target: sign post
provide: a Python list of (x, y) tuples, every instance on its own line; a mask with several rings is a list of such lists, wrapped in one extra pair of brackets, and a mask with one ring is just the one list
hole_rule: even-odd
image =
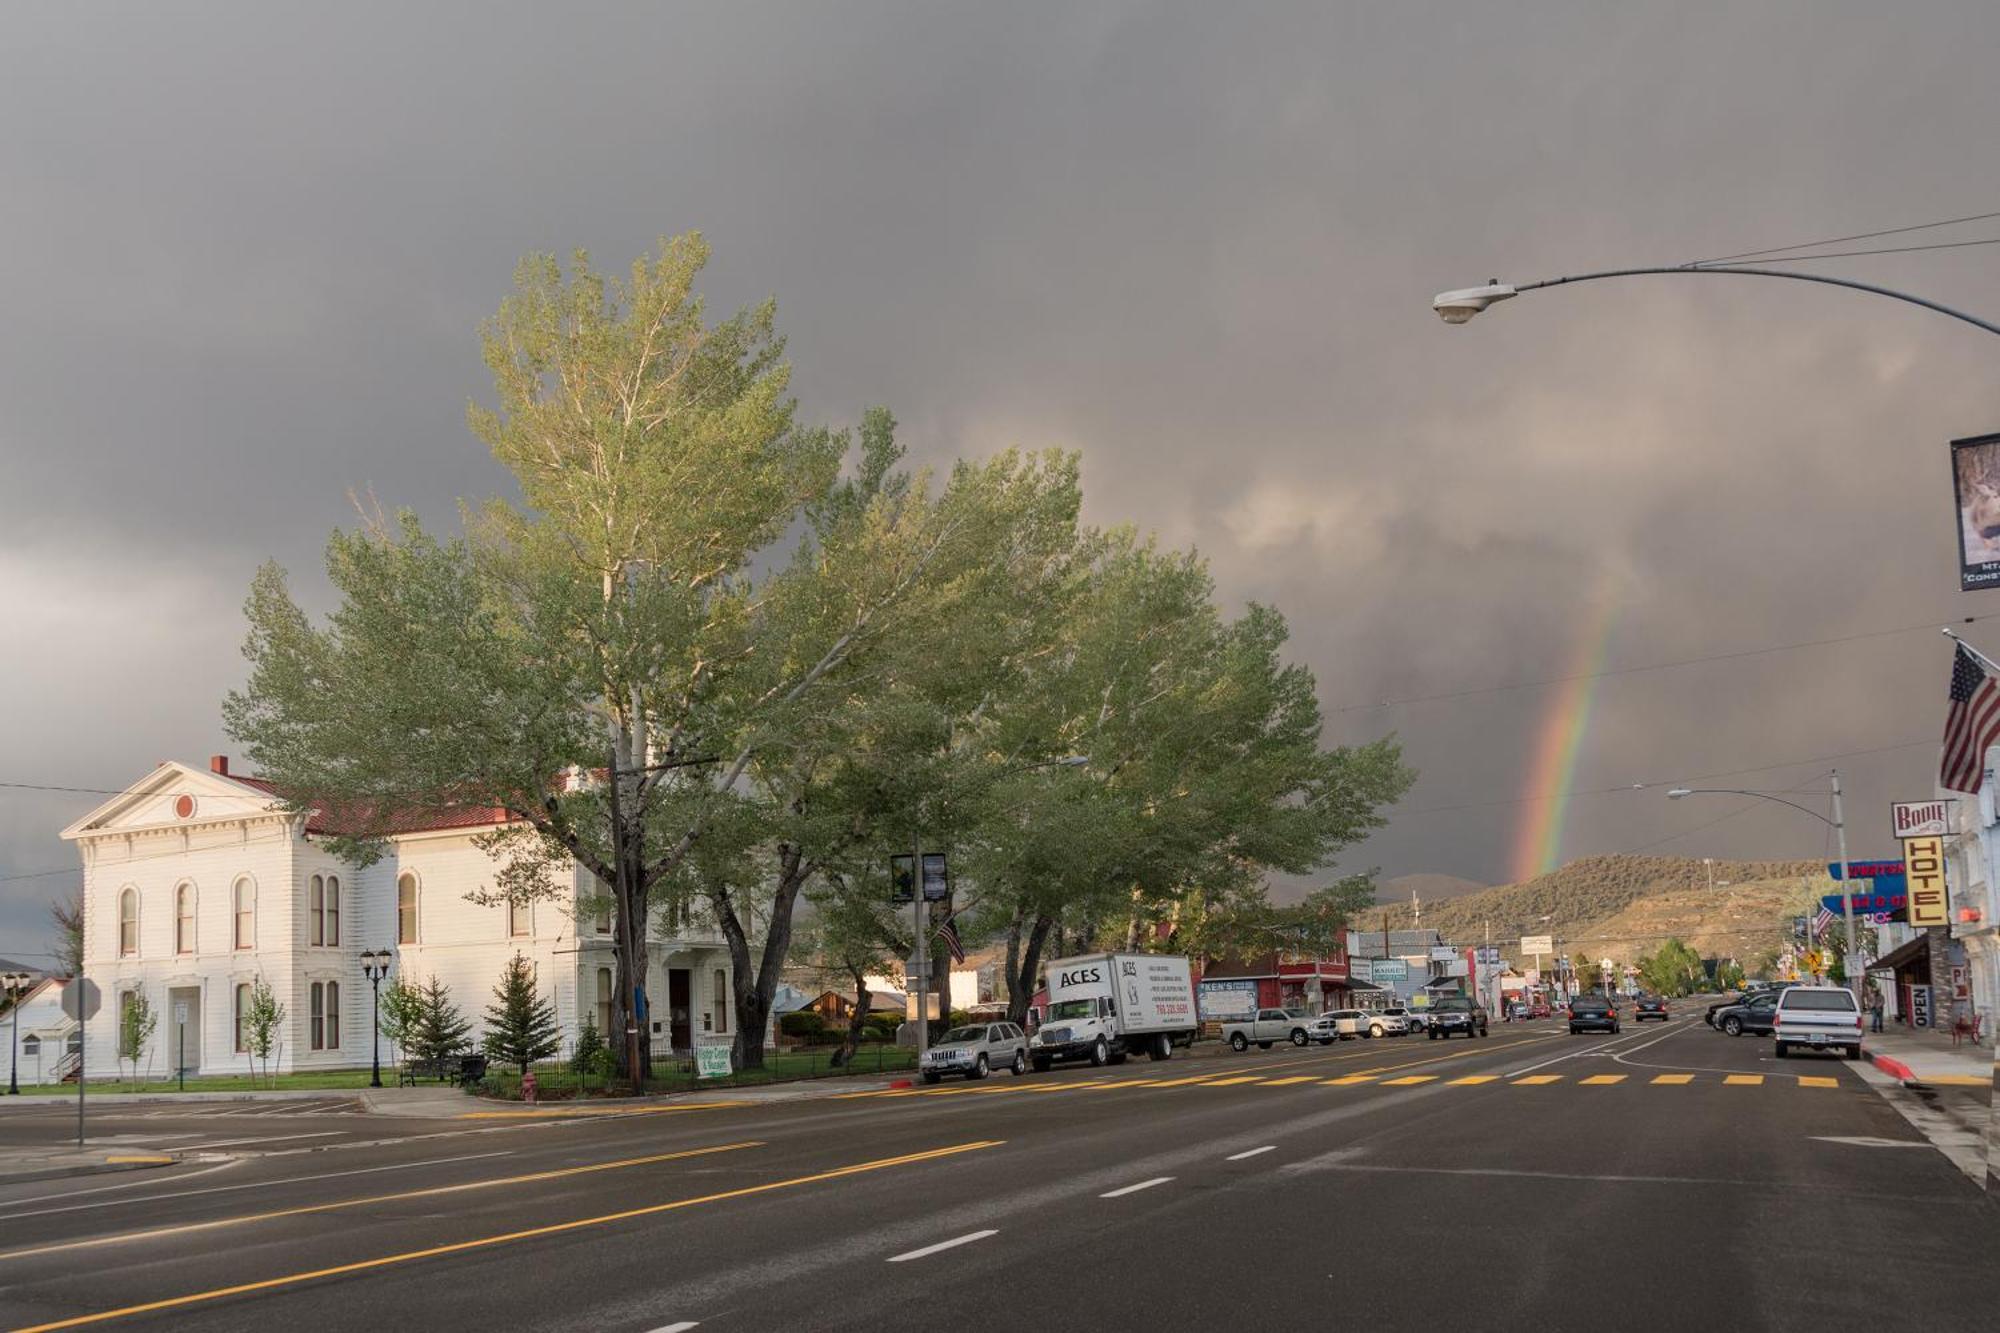
[(80, 975), (73, 983), (65, 987), (60, 1006), (67, 1015), (79, 1023), (78, 1065), (77, 1138), (79, 1150), (83, 1147), (85, 1139), (85, 1099), (87, 1040), (87, 1019), (98, 1011), (102, 994), (95, 984)]
[(174, 1005), (174, 1015), (177, 1037), (177, 1078), (179, 1091), (185, 1091), (185, 1029), (188, 1017), (188, 1004), (184, 1001), (177, 1001)]

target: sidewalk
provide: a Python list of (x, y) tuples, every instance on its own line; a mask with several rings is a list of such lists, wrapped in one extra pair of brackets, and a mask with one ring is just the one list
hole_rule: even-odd
[(1871, 1063), (1906, 1085), (1992, 1088), (1994, 1080), (1994, 1056), (1991, 1049), (1966, 1042), (1954, 1046), (1948, 1036), (1893, 1029), (1866, 1035), (1864, 1049)]
[(90, 1149), (87, 1144), (82, 1150), (69, 1146), (0, 1149), (0, 1184), (14, 1184), (49, 1179), (170, 1165), (179, 1159), (173, 1154), (125, 1147), (121, 1152), (116, 1146)]
[(1991, 1049), (1963, 1042), (1955, 1048), (1947, 1035), (1891, 1030), (1867, 1035), (1864, 1048), (1869, 1063), (1856, 1071), (1895, 1107), (1902, 1116), (1965, 1173), (1970, 1180), (2000, 1198), (2000, 1120), (1996, 1120), (1993, 1107), (1994, 1059)]

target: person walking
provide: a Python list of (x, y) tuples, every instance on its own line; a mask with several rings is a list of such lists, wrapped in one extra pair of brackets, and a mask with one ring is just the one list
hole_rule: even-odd
[(1871, 1017), (1871, 1031), (1878, 1034), (1883, 1032), (1883, 1020), (1885, 1005), (1885, 997), (1880, 987), (1871, 981), (1868, 987), (1867, 1001)]

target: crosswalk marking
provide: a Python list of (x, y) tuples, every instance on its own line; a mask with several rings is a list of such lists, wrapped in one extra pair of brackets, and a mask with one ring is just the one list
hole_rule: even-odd
[(1383, 1081), (1385, 1086), (1406, 1086), (1435, 1081), (1438, 1076), (1434, 1075), (1411, 1075)]
[(1800, 1087), (1830, 1088), (1838, 1086), (1839, 1082), (1838, 1078), (1818, 1076), (1799, 1076), (1797, 1081)]
[(1317, 1075), (1301, 1075), (1276, 1079), (1266, 1080), (1263, 1086), (1272, 1087), (1281, 1087), (1317, 1081)]
[(1464, 1086), (1479, 1085), (1496, 1081), (1500, 1077), (1497, 1075), (1472, 1075), (1450, 1080), (1450, 1084), (1454, 1086)]
[(1760, 1074), (1733, 1074), (1725, 1077), (1724, 1081), (1725, 1085), (1746, 1086), (1760, 1086), (1764, 1081), (1764, 1076)]
[(1589, 1076), (1579, 1081), (1584, 1085), (1597, 1086), (1612, 1085), (1624, 1082), (1628, 1076), (1621, 1074), (1604, 1074)]
[(1674, 1086), (1685, 1085), (1691, 1082), (1694, 1076), (1690, 1074), (1663, 1074), (1655, 1077), (1651, 1082), (1655, 1085), (1667, 1085)]
[(1514, 1086), (1540, 1086), (1559, 1082), (1562, 1076), (1558, 1075), (1533, 1075), (1513, 1080)]
[(1351, 1086), (1373, 1082), (1377, 1076), (1364, 1074), (1354, 1074), (1336, 1078), (1320, 1080), (1323, 1086)]

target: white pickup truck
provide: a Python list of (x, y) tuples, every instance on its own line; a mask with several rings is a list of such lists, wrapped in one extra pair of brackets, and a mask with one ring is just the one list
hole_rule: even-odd
[(1772, 1016), (1776, 1058), (1786, 1058), (1794, 1048), (1825, 1049), (1829, 1047), (1844, 1049), (1851, 1059), (1861, 1058), (1863, 1039), (1863, 1016), (1854, 994), (1842, 986), (1793, 986), (1780, 993)]
[(1267, 1050), (1279, 1041), (1288, 1041), (1297, 1046), (1304, 1046), (1311, 1042), (1329, 1044), (1338, 1038), (1335, 1022), (1328, 1016), (1310, 1014), (1303, 1010), (1275, 1008), (1258, 1009), (1254, 1018), (1228, 1022), (1223, 1025), (1221, 1037), (1233, 1049), (1241, 1053), (1253, 1043)]

